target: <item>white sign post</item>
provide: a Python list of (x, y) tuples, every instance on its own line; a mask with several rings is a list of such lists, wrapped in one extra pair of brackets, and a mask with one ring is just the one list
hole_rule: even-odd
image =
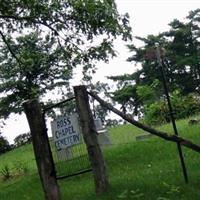
[[(62, 157), (69, 157), (69, 155), (68, 156), (65, 154), (69, 154), (69, 146), (70, 147), (77, 144), (81, 143), (81, 134), (79, 125), (78, 121), (78, 117), (77, 114), (72, 114), (74, 115), (66, 116), (59, 116), (58, 118), (51, 122), (51, 126), (53, 138), (55, 144), (56, 150), (61, 154), (58, 154), (59, 159), (63, 160), (64, 158)], [(66, 153), (64, 154), (63, 155), (63, 150)]]

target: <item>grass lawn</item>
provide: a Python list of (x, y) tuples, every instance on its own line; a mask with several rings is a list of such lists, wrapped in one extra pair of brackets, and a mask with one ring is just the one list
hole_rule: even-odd
[[(144, 132), (130, 125), (124, 125), (108, 130), (112, 139), (113, 145), (103, 150), (107, 165), (108, 174), (109, 174), (110, 187), (108, 192), (100, 196), (95, 196), (92, 173), (89, 173), (59, 181), (61, 191), (63, 200), (113, 200), (121, 199), (172, 200), (200, 200), (200, 172), (199, 168), (200, 164), (200, 154), (199, 154), (183, 147), (184, 155), (189, 178), (189, 184), (185, 184), (183, 177), (176, 144), (168, 142), (156, 137), (152, 137), (147, 140), (135, 142), (135, 135), (144, 134)], [(34, 162), (29, 162), (33, 157), (31, 145), (27, 145), (0, 156), (0, 170), (6, 165), (15, 167), (16, 163), (29, 163), (28, 168), (29, 169), (25, 175), (16, 175), (11, 179), (6, 181), (0, 180), (0, 200), (7, 200), (24, 199), (37, 200), (44, 199), (38, 176), (35, 172), (35, 166)], [(188, 120), (179, 120), (177, 124), (180, 136), (187, 138), (200, 145), (200, 125), (188, 125)], [(165, 125), (157, 128), (161, 130), (172, 133), (171, 125)]]

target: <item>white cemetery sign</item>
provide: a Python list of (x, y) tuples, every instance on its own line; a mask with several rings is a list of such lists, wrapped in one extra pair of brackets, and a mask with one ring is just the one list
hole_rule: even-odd
[(54, 121), (51, 122), (51, 125), (52, 133), (54, 141), (57, 151), (59, 151), (63, 149), (65, 149), (81, 142), (81, 134), (79, 125), (78, 121), (78, 117), (77, 114), (72, 114), (74, 115), (66, 116), (61, 116), (57, 117)]

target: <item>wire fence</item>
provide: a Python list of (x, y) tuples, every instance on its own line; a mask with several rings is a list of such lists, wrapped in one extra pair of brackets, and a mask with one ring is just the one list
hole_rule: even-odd
[[(33, 144), (29, 143), (17, 148), (9, 152), (4, 155), (0, 156), (0, 178), (3, 179), (5, 178), (6, 174), (15, 177), (23, 175), (28, 174), (29, 180), (25, 178), (23, 183), (26, 185), (24, 190), (30, 190), (31, 195), (32, 195), (31, 199), (43, 199), (43, 195), (41, 187), (39, 184), (39, 176), (34, 176), (37, 172), (37, 168), (32, 145)], [(87, 152), (86, 146), (83, 140), (83, 136), (81, 134), (80, 140), (81, 142), (75, 145), (57, 150), (53, 137), (49, 138), (50, 145), (52, 153), (56, 171), (57, 178), (60, 179), (68, 177), (82, 173), (91, 171), (91, 167)], [(106, 148), (107, 149), (115, 147), (118, 145), (123, 145), (130, 144), (136, 141), (138, 136), (144, 133), (139, 129), (137, 130), (132, 128), (132, 125), (125, 125), (126, 128), (120, 125), (121, 126), (106, 127), (102, 124), (100, 119), (94, 117), (98, 141), (102, 149)], [(0, 199), (4, 200), (9, 199), (18, 199), (16, 195), (10, 194), (9, 198), (7, 194), (1, 191), (0, 194)], [(67, 109), (62, 106), (63, 104), (59, 103), (57, 110), (53, 112), (54, 118), (57, 113), (65, 113)], [(22, 199), (30, 199), (26, 196), (27, 192), (22, 191), (21, 194)], [(28, 184), (33, 182), (30, 178), (37, 179), (32, 186)], [(36, 187), (36, 191), (40, 191), (34, 195), (32, 192), (35, 186)], [(48, 112), (54, 109), (54, 106), (48, 107)], [(69, 109), (74, 112), (77, 110), (73, 106)], [(69, 101), (63, 101), (65, 107)], [(70, 101), (71, 101), (75, 98), (71, 98)]]
[(51, 146), (52, 152), (56, 170), (57, 176), (58, 180), (59, 179), (75, 175), (82, 172), (87, 171), (91, 168), (87, 152), (86, 146), (84, 143), (82, 135), (81, 136), (81, 143), (67, 148), (61, 149), (58, 151), (53, 143)]

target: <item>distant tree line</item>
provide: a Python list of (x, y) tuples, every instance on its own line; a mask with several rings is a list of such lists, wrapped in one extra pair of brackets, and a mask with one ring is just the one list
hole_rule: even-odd
[(24, 133), (19, 135), (16, 137), (15, 136), (14, 142), (14, 146), (17, 147), (21, 146), (28, 143), (31, 143), (31, 135), (29, 131), (28, 133)]
[(9, 141), (5, 138), (7, 137), (5, 137), (0, 134), (0, 155), (9, 151), (15, 148), (19, 147), (28, 143), (31, 143), (31, 135), (28, 131), (28, 133), (24, 133), (19, 135), (15, 137), (14, 142), (14, 144), (9, 144)]

